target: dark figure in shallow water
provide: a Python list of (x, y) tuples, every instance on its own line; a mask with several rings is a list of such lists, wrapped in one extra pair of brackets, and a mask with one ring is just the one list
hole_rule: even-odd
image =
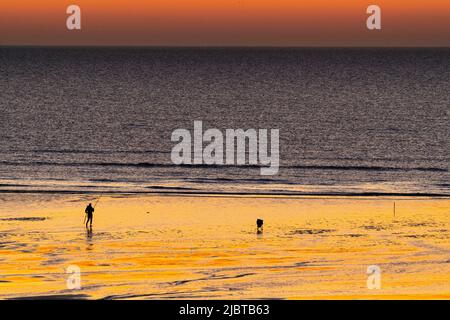
[(85, 212), (87, 216), (86, 224), (86, 228), (88, 227), (88, 223), (90, 223), (90, 227), (92, 227), (93, 217), (94, 208), (93, 208), (91, 203), (88, 203), (90, 204), (86, 207)]
[(262, 234), (263, 230), (263, 225), (264, 221), (261, 219), (257, 219), (257, 232), (258, 236), (260, 234)]

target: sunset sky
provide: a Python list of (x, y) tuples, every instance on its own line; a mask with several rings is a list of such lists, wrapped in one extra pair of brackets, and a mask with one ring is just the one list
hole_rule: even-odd
[[(3, 0), (0, 4), (0, 45), (158, 45), (181, 46), (450, 46), (450, 0), (445, 0), (272, 0), (84, 0), (21, 0), (7, 1)], [(68, 31), (66, 27), (66, 8), (72, 4), (80, 5), (82, 12), (82, 31)], [(372, 4), (380, 5), (382, 12), (382, 31), (369, 31), (366, 27), (366, 8)]]

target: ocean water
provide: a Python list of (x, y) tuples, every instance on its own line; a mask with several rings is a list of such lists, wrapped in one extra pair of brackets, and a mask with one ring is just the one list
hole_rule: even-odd
[[(113, 192), (293, 194), (374, 195), (450, 195), (450, 49), (361, 49), (163, 48), (0, 48), (0, 192)], [(233, 129), (280, 129), (280, 170), (276, 176), (260, 176), (260, 169), (253, 166), (174, 166), (170, 160), (172, 131), (179, 128), (193, 129), (193, 120), (202, 120), (204, 128)]]

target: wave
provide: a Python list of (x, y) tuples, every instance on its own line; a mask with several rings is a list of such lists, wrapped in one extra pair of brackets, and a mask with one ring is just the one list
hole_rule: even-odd
[(6, 193), (9, 194), (58, 194), (81, 195), (97, 195), (101, 194), (120, 195), (164, 195), (202, 197), (278, 197), (396, 197), (419, 198), (450, 198), (450, 193), (410, 192), (349, 192), (345, 191), (341, 192), (308, 192), (298, 191), (300, 192), (290, 191), (286, 192), (280, 191), (260, 191), (262, 192), (248, 191), (237, 192), (231, 191), (205, 191), (196, 189), (190, 190), (171, 190), (167, 189), (142, 191), (138, 190), (121, 191), (117, 190), (100, 191), (86, 190), (53, 190), (39, 189), (27, 190), (5, 189), (0, 189), (0, 194)]
[(177, 187), (159, 186), (147, 186), (144, 188), (148, 189), (157, 190), (166, 190), (181, 191), (185, 191), (189, 190), (194, 191), (199, 189), (187, 187)]
[[(268, 166), (260, 165), (230, 165), (226, 164), (220, 165), (196, 164), (185, 164), (177, 165), (169, 163), (156, 163), (140, 162), (136, 163), (116, 162), (55, 162), (45, 161), (23, 162), (1, 161), (0, 165), (11, 166), (57, 166), (80, 167), (123, 167), (146, 168), (177, 168), (175, 167), (188, 168), (215, 169), (222, 168), (232, 168), (259, 169)], [(285, 165), (280, 167), (280, 169), (316, 170), (354, 171), (393, 171), (404, 172), (411, 171), (434, 172), (448, 172), (448, 168), (430, 167), (409, 167), (365, 166), (350, 166), (328, 165)]]
[(291, 185), (295, 185), (299, 184), (298, 182), (290, 181), (282, 179), (254, 178), (256, 179), (244, 178), (205, 178), (191, 178), (183, 180), (184, 181), (199, 184), (213, 184), (217, 183), (228, 184), (235, 184), (240, 183), (247, 184), (245, 183), (264, 184), (278, 184)]
[(409, 171), (442, 172), (448, 172), (448, 169), (443, 168), (431, 167), (394, 167), (372, 166), (348, 166), (320, 165), (313, 165), (309, 166), (289, 166), (289, 168), (298, 169), (326, 170), (349, 171)]
[(450, 183), (444, 183), (440, 184), (436, 184), (436, 186), (447, 188), (450, 188)]
[(17, 150), (0, 151), (0, 153), (9, 153), (14, 152), (29, 153), (27, 152), (34, 153), (45, 153), (66, 154), (170, 154), (172, 151), (154, 150), (88, 150), (64, 149), (60, 150), (48, 149), (39, 149), (29, 150), (15, 149)]

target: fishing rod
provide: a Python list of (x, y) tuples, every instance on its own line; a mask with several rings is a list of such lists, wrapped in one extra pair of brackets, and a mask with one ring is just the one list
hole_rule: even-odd
[(95, 208), (102, 197), (104, 193), (105, 192), (102, 192), (99, 197), (95, 203), (93, 207), (95, 210)]

